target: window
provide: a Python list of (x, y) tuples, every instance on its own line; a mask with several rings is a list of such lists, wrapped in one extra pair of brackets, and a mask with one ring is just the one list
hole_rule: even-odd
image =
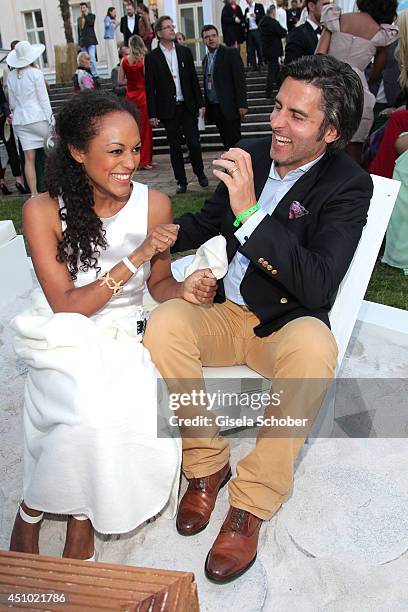
[[(27, 36), (27, 40), (32, 44), (42, 43), (42, 44), (46, 45), (45, 35), (43, 22), (41, 10), (34, 10), (36, 11), (25, 12), (24, 15), (25, 27)], [(48, 65), (47, 49), (43, 54), (39, 57), (38, 62), (41, 68)]]
[(192, 52), (195, 63), (200, 63), (205, 53), (205, 48), (201, 40), (201, 30), (203, 26), (203, 10), (201, 2), (199, 3), (191, 3), (187, 6), (179, 7), (179, 10), (181, 30), (186, 36), (186, 44)]

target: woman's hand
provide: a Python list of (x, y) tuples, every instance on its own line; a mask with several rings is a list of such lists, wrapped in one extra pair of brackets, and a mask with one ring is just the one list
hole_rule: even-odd
[(185, 279), (182, 284), (182, 297), (187, 301), (194, 304), (209, 304), (213, 303), (217, 288), (217, 280), (210, 269), (204, 269), (200, 270), (197, 270)]
[[(213, 166), (219, 167), (213, 170), (214, 175), (222, 181), (228, 189), (231, 208), (236, 217), (256, 203), (256, 199), (251, 158), (250, 154), (242, 149), (238, 148), (231, 148), (221, 155), (219, 159), (213, 161)], [(218, 169), (222, 167), (225, 171)]]
[(142, 257), (144, 261), (150, 261), (154, 256), (167, 250), (175, 243), (178, 235), (179, 225), (173, 224), (161, 224), (154, 227), (152, 231), (148, 234), (146, 238), (137, 250)]
[(382, 110), (379, 114), (379, 116), (385, 117), (389, 118), (396, 109), (392, 107)]

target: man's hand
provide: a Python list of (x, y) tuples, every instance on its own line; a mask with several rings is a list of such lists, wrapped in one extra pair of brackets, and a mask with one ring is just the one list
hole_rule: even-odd
[(198, 111), (200, 117), (204, 117), (206, 111), (206, 107), (200, 107)]
[(248, 112), (248, 108), (238, 108), (241, 119), (242, 117), (243, 119)]
[[(243, 212), (256, 203), (256, 197), (255, 192), (251, 157), (249, 153), (239, 148), (231, 148), (221, 155), (219, 159), (213, 161), (213, 165), (217, 167), (213, 171), (214, 175), (225, 184), (228, 190), (231, 208), (236, 217)], [(223, 168), (225, 172), (219, 168)]]
[(152, 118), (151, 119), (150, 117), (149, 122), (153, 127), (157, 127), (159, 124), (159, 119), (156, 117)]
[(183, 281), (182, 298), (189, 302), (195, 304), (209, 304), (213, 303), (217, 288), (217, 280), (210, 269), (202, 269), (204, 270), (199, 270), (193, 273)]

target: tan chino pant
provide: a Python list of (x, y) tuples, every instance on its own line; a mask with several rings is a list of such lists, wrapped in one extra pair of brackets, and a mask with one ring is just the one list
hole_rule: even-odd
[[(260, 322), (254, 313), (229, 301), (209, 306), (193, 305), (181, 299), (173, 299), (162, 304), (152, 312), (144, 339), (144, 343), (163, 378), (171, 382), (169, 391), (185, 391), (191, 381), (202, 380), (202, 366), (217, 366), (246, 365), (266, 378), (279, 379), (279, 387), (286, 399), (279, 415), (307, 416), (311, 424), (319, 410), (327, 387), (334, 375), (337, 355), (337, 346), (333, 335), (326, 325), (314, 317), (303, 317), (293, 320), (266, 338), (257, 338), (252, 329)], [(290, 494), (293, 481), (294, 462), (304, 442), (305, 436), (270, 437), (267, 431), (261, 429), (254, 450), (237, 463), (237, 476), (229, 482), (229, 499), (232, 506), (246, 510), (263, 519), (269, 519)], [(207, 476), (221, 469), (229, 460), (229, 445), (226, 439), (218, 435), (216, 427), (206, 430), (206, 437), (183, 437), (183, 471), (187, 478)]]

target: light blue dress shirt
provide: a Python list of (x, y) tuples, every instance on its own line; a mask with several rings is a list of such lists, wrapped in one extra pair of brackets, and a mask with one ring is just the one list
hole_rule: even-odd
[[(260, 209), (249, 218), (234, 234), (242, 246), (267, 214), (271, 215), (281, 200), (300, 178), (322, 158), (324, 154), (321, 156), (306, 164), (288, 172), (282, 180), (276, 170), (275, 161), (272, 161), (269, 175), (259, 199)], [(244, 305), (245, 303), (240, 292), (240, 286), (250, 262), (250, 260), (244, 255), (238, 251), (229, 265), (228, 271), (223, 280), (226, 298), (240, 305)]]
[(114, 20), (108, 15), (104, 17), (104, 39), (114, 39), (115, 37), (115, 32), (116, 28)]

